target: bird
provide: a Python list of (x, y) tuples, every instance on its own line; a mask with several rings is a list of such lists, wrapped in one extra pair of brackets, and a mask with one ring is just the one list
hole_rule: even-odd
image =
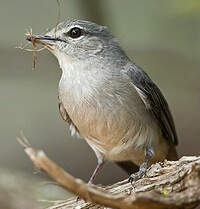
[(165, 160), (178, 160), (178, 155), (176, 149), (178, 143), (178, 139), (173, 118), (167, 102), (161, 91), (142, 68), (135, 64), (126, 54), (119, 44), (116, 38), (109, 32), (108, 28), (89, 21), (73, 19), (62, 22), (48, 32), (43, 35), (28, 35), (27, 40), (35, 43), (44, 45), (49, 51), (55, 55), (59, 63), (62, 73), (58, 89), (58, 94), (59, 110), (62, 117), (68, 124), (72, 135), (76, 134), (86, 141), (96, 154), (97, 160), (97, 165), (88, 183), (93, 183), (97, 175), (105, 162), (110, 161), (114, 162), (124, 169), (130, 176), (128, 180), (131, 183), (143, 177), (150, 165)]

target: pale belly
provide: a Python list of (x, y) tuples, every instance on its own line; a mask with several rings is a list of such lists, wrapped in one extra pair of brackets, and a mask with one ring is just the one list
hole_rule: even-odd
[(90, 135), (85, 137), (88, 143), (97, 154), (103, 155), (104, 158), (111, 161), (131, 161), (135, 164), (139, 166), (144, 162), (145, 154), (145, 147), (149, 144), (154, 148), (155, 154), (150, 163), (151, 164), (165, 159), (167, 155), (168, 151), (168, 145), (165, 139), (163, 139), (161, 134), (152, 127), (145, 128), (141, 128), (136, 131), (134, 125), (131, 129), (126, 132), (124, 136), (112, 136), (115, 134), (111, 134), (110, 138), (103, 137), (101, 138), (94, 138)]
[(113, 105), (113, 109), (109, 110), (102, 109), (100, 110), (95, 107), (84, 104), (80, 106), (73, 106), (73, 112), (69, 113), (72, 120), (78, 129), (81, 136), (86, 139), (88, 143), (95, 152), (97, 156), (100, 156), (105, 159), (113, 161), (133, 161), (136, 165), (140, 165), (143, 163), (145, 155), (145, 149), (148, 143), (155, 149), (155, 156), (151, 163), (165, 159), (168, 151), (168, 146), (166, 140), (162, 139), (161, 135), (160, 130), (155, 121), (148, 119), (149, 117), (147, 112), (142, 113), (145, 119), (141, 121), (141, 114), (139, 118), (135, 113), (131, 114), (125, 110), (122, 111), (122, 107), (117, 108)]
[[(155, 156), (152, 161), (153, 162), (159, 161), (165, 159), (168, 151), (168, 146), (166, 140), (162, 138), (161, 131), (152, 115), (147, 111), (145, 105), (134, 89), (129, 92), (123, 92), (123, 100), (111, 97), (108, 98), (108, 93), (100, 98), (85, 98), (79, 93), (75, 99), (73, 95), (60, 90), (59, 94), (63, 104), (73, 123), (77, 128), (81, 136), (85, 139), (95, 152), (97, 156), (113, 161), (131, 161), (138, 165), (139, 165), (144, 161), (146, 144), (151, 145), (155, 151)], [(126, 102), (130, 100), (130, 104)], [(125, 88), (130, 90), (130, 87)]]

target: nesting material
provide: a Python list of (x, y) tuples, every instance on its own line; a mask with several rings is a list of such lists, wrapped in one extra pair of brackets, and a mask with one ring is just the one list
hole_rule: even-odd
[[(31, 41), (32, 45), (33, 45), (33, 49), (28, 49), (24, 48), (28, 45), (26, 45), (23, 47), (16, 47), (22, 49), (22, 50), (31, 51), (33, 52), (33, 65), (32, 69), (34, 70), (36, 68), (37, 56), (37, 52), (42, 50), (47, 47), (47, 48), (51, 49), (51, 47), (43, 42), (40, 41), (40, 39), (33, 35), (32, 30), (32, 28), (30, 28), (30, 30), (25, 34), (27, 38), (27, 40)], [(58, 12), (55, 28), (55, 38), (56, 36), (57, 27), (60, 21), (61, 13), (61, 9), (60, 0), (56, 0), (57, 2), (58, 8)], [(39, 49), (37, 48), (37, 44), (41, 44), (45, 46), (44, 47)]]
[(60, 0), (55, 0), (57, 1), (58, 9), (58, 13), (55, 27), (55, 36), (56, 38), (57, 27), (60, 21), (61, 15), (61, 9)]
[(33, 37), (32, 32), (32, 28), (31, 28), (29, 33), (25, 34), (27, 37), (28, 39), (29, 37), (31, 41), (33, 46), (33, 51), (32, 49), (33, 55), (33, 69), (37, 68), (36, 67), (37, 53), (36, 39)]

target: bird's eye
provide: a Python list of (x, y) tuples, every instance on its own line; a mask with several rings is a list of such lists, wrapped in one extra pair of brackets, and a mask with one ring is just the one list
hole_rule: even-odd
[(75, 39), (76, 38), (80, 37), (83, 33), (82, 34), (82, 29), (78, 28), (79, 27), (75, 27), (73, 28), (68, 32), (68, 36), (70, 36), (70, 37)]

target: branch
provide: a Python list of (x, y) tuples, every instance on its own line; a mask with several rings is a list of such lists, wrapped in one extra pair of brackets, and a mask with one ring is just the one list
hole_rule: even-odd
[(89, 185), (81, 180), (75, 178), (69, 174), (47, 157), (43, 151), (37, 151), (25, 142), (20, 141), (23, 145), (26, 153), (37, 167), (45, 172), (66, 189), (82, 198), (83, 200), (76, 201), (77, 198), (70, 199), (48, 208), (49, 209), (85, 208), (105, 208), (98, 205), (114, 208), (125, 209), (149, 209), (153, 208), (160, 209), (195, 208), (200, 202), (200, 157), (183, 157), (178, 161), (166, 161), (162, 163), (158, 163), (151, 166), (146, 173), (145, 177), (135, 182), (133, 186), (125, 180), (114, 185), (103, 188), (98, 187), (94, 185)]

